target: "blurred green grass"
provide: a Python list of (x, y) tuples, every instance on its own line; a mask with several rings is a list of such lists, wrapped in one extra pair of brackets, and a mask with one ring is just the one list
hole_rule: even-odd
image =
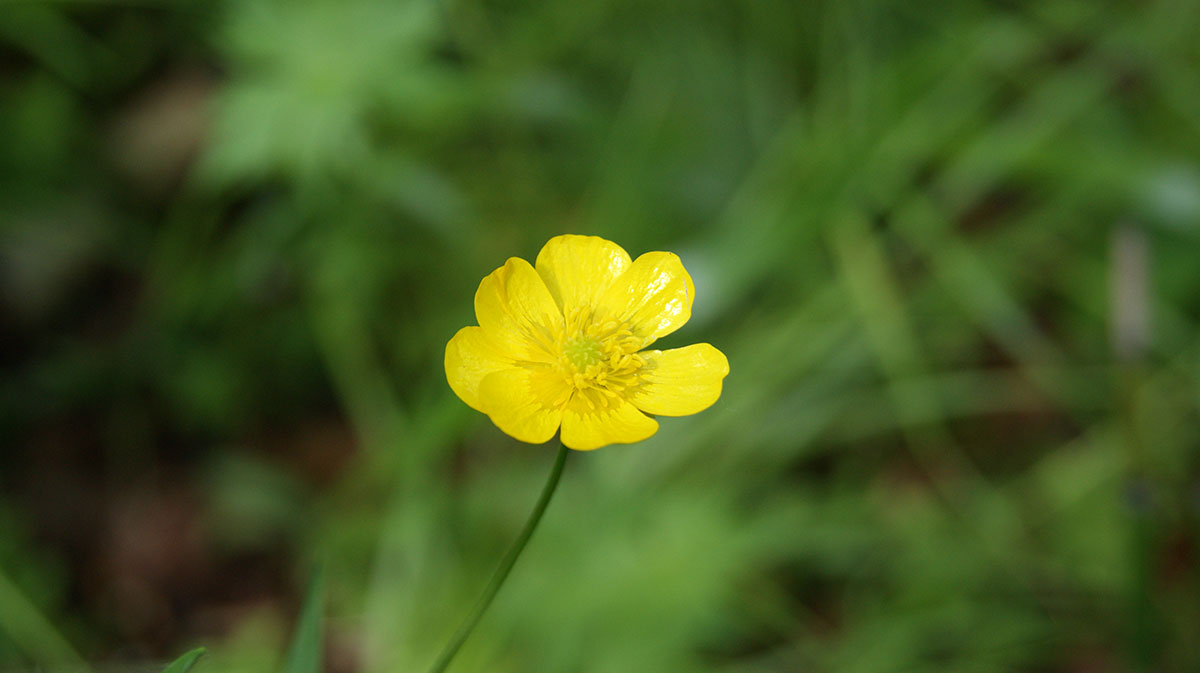
[[(910, 3), (674, 2), (185, 1), (9, 2), (0, 5), (0, 445), (0, 670), (167, 658), (200, 643), (212, 653), (195, 670), (276, 671), (313, 562), (326, 562), (328, 671), (421, 671), (453, 630), (531, 507), (554, 450), (516, 444), (455, 398), (443, 380), (441, 349), (457, 328), (473, 322), (471, 298), (478, 280), (510, 256), (532, 257), (550, 235), (597, 233), (631, 251), (678, 251), (697, 282), (695, 318), (665, 346), (708, 340), (726, 352), (733, 368), (720, 403), (700, 416), (664, 421), (660, 434), (639, 446), (607, 448), (574, 461), (533, 545), (453, 668), (457, 671), (1190, 671), (1200, 665), (1200, 418), (1200, 39), (1200, 2)], [(1117, 313), (1133, 315), (1133, 346), (1113, 347)]]

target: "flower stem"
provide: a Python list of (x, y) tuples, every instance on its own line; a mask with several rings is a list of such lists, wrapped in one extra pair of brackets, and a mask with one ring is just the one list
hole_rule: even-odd
[(553, 467), (536, 504), (519, 536), (506, 553), (487, 586), (470, 613), (444, 648), (434, 665), (430, 668), (430, 673), (443, 673), (488, 608), (501, 587), (535, 531), (556, 489), (561, 476), (569, 450), (565, 445), (561, 445)]

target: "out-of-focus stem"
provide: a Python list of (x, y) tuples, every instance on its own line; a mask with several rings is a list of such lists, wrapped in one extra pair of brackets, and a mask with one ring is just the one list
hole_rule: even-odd
[(1154, 609), (1152, 587), (1154, 576), (1156, 537), (1153, 529), (1154, 491), (1147, 469), (1144, 442), (1138, 419), (1138, 394), (1147, 379), (1144, 360), (1150, 342), (1149, 253), (1145, 232), (1134, 224), (1122, 223), (1114, 230), (1111, 253), (1111, 336), (1116, 363), (1115, 396), (1122, 440), (1126, 450), (1126, 505), (1130, 520), (1129, 540), (1130, 552), (1129, 616), (1130, 620), (1129, 653), (1135, 671), (1149, 671), (1154, 669), (1157, 646), (1157, 616)]

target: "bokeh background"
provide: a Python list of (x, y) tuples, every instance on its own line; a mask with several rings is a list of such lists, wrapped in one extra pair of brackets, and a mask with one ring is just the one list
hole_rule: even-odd
[(195, 644), (211, 648), (197, 673), (277, 671), (313, 568), (325, 567), (327, 672), (398, 673), (425, 669), (474, 599), (532, 506), (556, 447), (519, 445), (454, 397), (443, 379), (443, 345), (459, 327), (475, 323), (470, 299), (479, 280), (511, 255), (533, 259), (544, 240), (563, 232), (600, 234), (637, 253), (675, 250), (696, 279), (695, 318), (663, 347), (708, 340), (728, 354), (733, 369), (719, 404), (699, 416), (668, 420), (650, 441), (572, 456), (560, 490), (528, 552), (452, 671), (654, 673), (1001, 671), (1200, 671), (1200, 4), (1193, 0), (930, 2), (383, 0), (3, 1), (0, 19), (0, 671), (150, 670)]

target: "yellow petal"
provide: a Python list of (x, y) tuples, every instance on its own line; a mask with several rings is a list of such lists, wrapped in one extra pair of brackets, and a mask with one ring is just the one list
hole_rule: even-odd
[(550, 239), (538, 254), (535, 266), (557, 304), (568, 317), (578, 308), (594, 306), (599, 296), (633, 263), (626, 251), (615, 243), (596, 236), (562, 235)]
[(484, 377), (494, 372), (514, 366), (514, 361), (500, 353), (479, 326), (470, 326), (459, 330), (447, 345), (445, 353), (445, 369), (448, 382), (453, 391), (467, 404), (478, 411), (484, 411), (479, 397), (479, 387)]
[(553, 346), (562, 330), (563, 316), (541, 278), (529, 263), (522, 259), (514, 257), (482, 280), (475, 296), (475, 308), (477, 320), (489, 339), (501, 353), (517, 360), (545, 362), (552, 361)]
[(722, 381), (729, 371), (728, 361), (722, 352), (709, 344), (704, 343), (663, 351), (644, 351), (640, 354), (648, 363), (640, 372), (641, 383), (629, 396), (629, 401), (642, 411), (656, 415), (679, 416), (697, 413), (712, 405), (719, 398), (722, 388)]
[(561, 406), (553, 406), (559, 391), (547, 388), (548, 376), (539, 376), (540, 372), (536, 369), (528, 367), (513, 367), (488, 374), (481, 382), (479, 392), (482, 409), (499, 429), (520, 441), (539, 444), (548, 441), (558, 428), (562, 417)]
[(598, 312), (607, 318), (614, 319), (628, 324), (636, 336), (643, 339), (643, 346), (678, 329), (690, 318), (694, 287), (691, 279), (677, 255), (667, 252), (651, 252), (642, 255), (607, 289), (598, 302)]
[(590, 450), (616, 443), (632, 443), (651, 437), (658, 430), (658, 423), (641, 412), (632, 405), (622, 400), (616, 400), (613, 406), (601, 409), (591, 409), (582, 395), (576, 394), (563, 410), (561, 440), (567, 447), (578, 450)]

